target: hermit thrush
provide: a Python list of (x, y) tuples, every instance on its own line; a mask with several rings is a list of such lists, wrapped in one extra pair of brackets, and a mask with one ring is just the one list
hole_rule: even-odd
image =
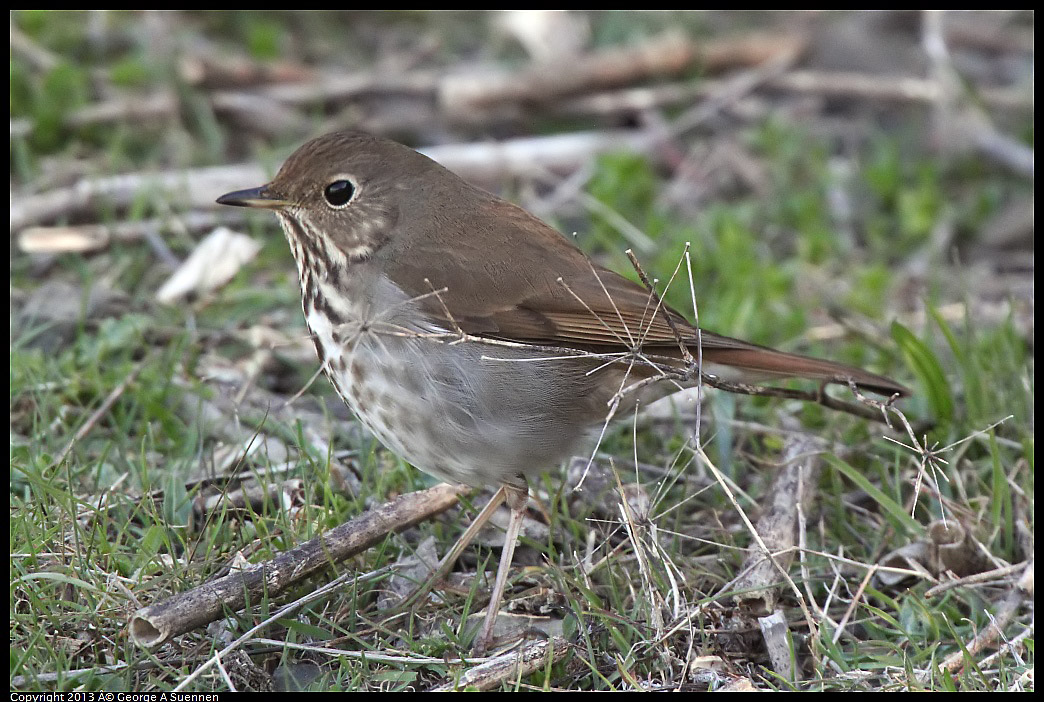
[[(270, 184), (223, 195), (220, 204), (271, 209), (279, 216), (299, 272), (304, 316), (326, 374), (355, 415), (385, 446), (421, 470), (448, 482), (502, 486), (478, 523), (507, 498), (512, 514), (491, 601), (475, 648), (488, 645), (528, 497), (526, 476), (553, 467), (573, 453), (614, 407), (617, 412), (676, 390), (685, 345), (696, 357), (697, 331), (680, 313), (663, 305), (644, 287), (594, 263), (570, 241), (526, 211), (468, 183), (430, 159), (399, 143), (356, 132), (337, 132), (310, 141), (293, 153)], [(699, 338), (705, 372), (727, 367), (757, 377), (794, 377), (855, 384), (886, 395), (908, 391), (890, 379), (845, 365), (782, 352), (704, 331)], [(443, 564), (459, 555), (459, 543)]]

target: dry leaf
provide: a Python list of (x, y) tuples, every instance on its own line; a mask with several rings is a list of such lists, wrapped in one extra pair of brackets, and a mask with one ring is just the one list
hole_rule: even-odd
[(254, 257), (262, 246), (250, 237), (233, 231), (226, 227), (219, 227), (200, 242), (189, 257), (156, 293), (157, 300), (166, 304), (171, 304), (192, 293), (209, 292), (230, 281), (243, 265)]
[(591, 32), (589, 23), (585, 16), (562, 10), (504, 10), (497, 17), (497, 28), (513, 37), (521, 44), (534, 60), (546, 63), (578, 55), (583, 52), (589, 41)]

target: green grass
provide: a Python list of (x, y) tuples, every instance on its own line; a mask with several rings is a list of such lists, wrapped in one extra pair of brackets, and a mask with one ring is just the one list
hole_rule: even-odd
[[(576, 497), (558, 470), (535, 482), (552, 519), (546, 540), (524, 539), (510, 593), (539, 592), (576, 646), (569, 658), (506, 688), (612, 690), (693, 682), (680, 678), (689, 656), (722, 656), (721, 674), (748, 677), (761, 688), (809, 690), (1006, 690), (1033, 666), (1032, 633), (1021, 656), (1003, 655), (981, 666), (995, 646), (968, 655), (967, 665), (953, 674), (933, 668), (984, 629), (1012, 582), (956, 588), (929, 599), (927, 581), (867, 585), (836, 643), (833, 631), (870, 567), (944, 517), (960, 521), (997, 563), (1021, 563), (1033, 524), (1033, 348), (1015, 313), (986, 321), (975, 317), (981, 292), (944, 253), (934, 256), (912, 293), (908, 261), (929, 249), (932, 230), (944, 213), (971, 242), (1008, 191), (1032, 187), (960, 159), (944, 162), (913, 146), (912, 132), (877, 133), (852, 154), (847, 187), (858, 196), (852, 238), (840, 237), (830, 208), (832, 144), (807, 129), (771, 119), (741, 131), (743, 146), (765, 167), (765, 192), (717, 198), (691, 216), (662, 199), (670, 183), (647, 161), (624, 153), (603, 157), (586, 191), (656, 241), (639, 256), (646, 270), (664, 280), (689, 242), (701, 325), (719, 332), (873, 368), (912, 386), (916, 395), (900, 404), (928, 446), (948, 447), (937, 466), (946, 479), (913, 497), (922, 455), (882, 438), (910, 443), (905, 433), (797, 402), (710, 393), (704, 411), (707, 454), (740, 491), (739, 504), (751, 515), (770, 494), (783, 440), (775, 429), (799, 427), (849, 450), (827, 459), (807, 529), (806, 579), (796, 564), (789, 572), (804, 594), (829, 607), (813, 647), (796, 601), (784, 588), (782, 603), (801, 664), (797, 682), (771, 672), (758, 632), (724, 633), (734, 608), (719, 590), (737, 574), (750, 538), (723, 492), (685, 446), (691, 418), (633, 430), (629, 416), (604, 439), (599, 462), (612, 455), (625, 484), (636, 479), (630, 460), (667, 469), (669, 477), (644, 469), (638, 479), (655, 499), (635, 541), (660, 549), (644, 574), (619, 522), (618, 497)], [(467, 522), (458, 510), (409, 530), (273, 598), (151, 654), (130, 642), (125, 624), (136, 609), (224, 574), (239, 554), (256, 564), (397, 495), (434, 483), (358, 430), (323, 377), (288, 408), (282, 405), (313, 376), (291, 257), (273, 220), (257, 216), (240, 228), (263, 240), (266, 248), (231, 283), (206, 299), (164, 308), (152, 296), (167, 274), (146, 242), (116, 244), (98, 255), (12, 258), (10, 550), (11, 678), (25, 688), (52, 690), (170, 690), (219, 649), (284, 604), (309, 593), (343, 572), (370, 573), (409, 554), (430, 534), (446, 549)], [(12, 182), (31, 187), (53, 164), (86, 154), (124, 170), (223, 162), (232, 131), (207, 111), (186, 115), (172, 136), (132, 127), (76, 132), (61, 127), (63, 116), (89, 99), (89, 71), (104, 66), (121, 86), (159, 83), (166, 69), (146, 52), (83, 57), (82, 15), (25, 12), (11, 21), (64, 62), (42, 75), (12, 56), (11, 117), (33, 120), (33, 136), (12, 138)], [(261, 633), (265, 639), (362, 651), (397, 651), (450, 660), (466, 653), (470, 640), (462, 615), (481, 609), (479, 583), (473, 578), (446, 602), (389, 621), (376, 609), (377, 582), (360, 582), (296, 611)], [(377, 662), (250, 643), (243, 648), (264, 674), (301, 676), (307, 690), (422, 689), (460, 674), (461, 664)], [(316, 18), (249, 13), (221, 18), (202, 14), (194, 31), (229, 30), (230, 43), (256, 59), (280, 56)], [(292, 511), (271, 498), (254, 507), (198, 513), (196, 503), (206, 491), (230, 491), (251, 477), (265, 487), (293, 478)], [(628, 275), (627, 238), (598, 212), (583, 215), (578, 240), (583, 249)], [(71, 321), (22, 318), (18, 310), (47, 281), (65, 281), (79, 291)], [(179, 204), (144, 195), (131, 213), (106, 212), (106, 223), (156, 215)], [(838, 312), (857, 330), (826, 341), (808, 339), (808, 329), (830, 325)], [(472, 547), (460, 571), (493, 570), (497, 551)], [(90, 309), (87, 291), (101, 287), (123, 292), (122, 300), (100, 313)], [(274, 329), (285, 342), (266, 354), (250, 340), (251, 327)], [(691, 315), (689, 281), (682, 279), (665, 292), (671, 304)], [(191, 250), (194, 237), (164, 232), (164, 242), (181, 258)], [(189, 687), (195, 691), (228, 689), (213, 668)], [(615, 13), (595, 29), (601, 42), (625, 32)], [(1022, 611), (1003, 633), (1010, 639), (1032, 625), (1032, 612)], [(938, 310), (956, 301), (968, 304), (964, 317), (944, 317)], [(592, 530), (596, 569), (580, 571)], [(115, 388), (127, 383), (109, 409), (87, 424)], [(238, 397), (252, 360), (261, 362), (244, 397)], [(251, 146), (262, 162), (285, 144)], [(657, 641), (656, 617), (678, 630)], [(228, 663), (239, 688), (250, 667)], [(683, 599), (676, 618), (671, 597), (676, 588)], [(117, 13), (116, 28), (136, 19)], [(440, 26), (469, 20), (445, 16)], [(958, 202), (956, 192), (980, 194)]]

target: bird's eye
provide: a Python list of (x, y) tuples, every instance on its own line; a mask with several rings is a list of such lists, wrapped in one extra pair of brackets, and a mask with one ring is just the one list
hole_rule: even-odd
[(328, 185), (324, 190), (324, 198), (332, 207), (341, 207), (347, 204), (352, 198), (355, 192), (355, 186), (349, 180), (336, 180)]

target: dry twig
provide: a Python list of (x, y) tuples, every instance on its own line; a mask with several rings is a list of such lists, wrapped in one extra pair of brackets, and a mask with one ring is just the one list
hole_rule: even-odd
[(1034, 563), (1032, 559), (1023, 569), (1022, 576), (990, 617), (990, 624), (981, 631), (969, 642), (951, 654), (939, 664), (938, 668), (930, 668), (921, 672), (919, 676), (921, 682), (927, 682), (934, 675), (942, 671), (954, 672), (961, 669), (985, 648), (1002, 636), (1004, 630), (1014, 617), (1022, 603), (1033, 598), (1034, 588)]
[(564, 657), (572, 648), (572, 644), (559, 636), (546, 640), (533, 642), (516, 651), (505, 653), (466, 671), (456, 680), (430, 689), (431, 692), (447, 692), (470, 688), (481, 690), (490, 690), (503, 683), (514, 681), (526, 676), (546, 666), (553, 665)]
[(130, 620), (130, 635), (134, 642), (151, 649), (175, 636), (211, 622), (220, 617), (225, 608), (237, 611), (250, 602), (265, 596), (272, 596), (330, 564), (339, 562), (375, 544), (391, 532), (403, 530), (451, 507), (466, 488), (444, 484), (423, 491), (403, 495), (311, 540), (245, 572), (234, 573), (140, 610)]

